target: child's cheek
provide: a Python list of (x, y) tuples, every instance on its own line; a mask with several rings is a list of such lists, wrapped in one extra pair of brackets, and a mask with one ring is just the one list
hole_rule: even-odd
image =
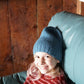
[(52, 60), (48, 61), (47, 63), (50, 68), (55, 68), (53, 67), (57, 64)]
[(52, 62), (50, 61), (46, 61), (46, 64), (49, 66), (53, 65), (52, 64)]
[(34, 62), (37, 67), (38, 64), (38, 60), (35, 60)]

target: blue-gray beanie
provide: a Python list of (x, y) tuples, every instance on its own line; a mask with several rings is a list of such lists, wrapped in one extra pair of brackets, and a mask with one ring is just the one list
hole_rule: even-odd
[(36, 42), (35, 43), (33, 47), (33, 54), (35, 54), (37, 52), (45, 52), (52, 56), (60, 61), (62, 60), (62, 35), (60, 31), (56, 26), (56, 28), (54, 27), (50, 27), (52, 26), (44, 28), (40, 36)]

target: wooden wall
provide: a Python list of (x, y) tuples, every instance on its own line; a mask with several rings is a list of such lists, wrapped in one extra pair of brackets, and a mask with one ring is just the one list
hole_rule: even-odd
[[(69, 12), (76, 13), (77, 13), (77, 0), (44, 0), (0, 0), (0, 76), (8, 75), (14, 73), (22, 71), (27, 70), (29, 64), (33, 61), (33, 57), (32, 50), (34, 42), (36, 41), (40, 34), (43, 28), (47, 26), (48, 23), (52, 16), (56, 13), (64, 10)], [(84, 14), (84, 3), (82, 3), (81, 12), (83, 16)]]

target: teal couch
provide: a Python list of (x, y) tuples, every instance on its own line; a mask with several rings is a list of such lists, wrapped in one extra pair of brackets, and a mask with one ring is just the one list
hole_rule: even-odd
[[(63, 66), (64, 70), (68, 77), (67, 76), (68, 82), (68, 84), (84, 84), (84, 17), (79, 15), (74, 14), (64, 11), (63, 12), (57, 13), (52, 17), (48, 25), (48, 26), (52, 26), (54, 27), (58, 26), (58, 27), (62, 32), (64, 41), (63, 44), (64, 44), (63, 49), (64, 50), (63, 53), (64, 57), (63, 60), (64, 58)], [(2, 77), (0, 77), (0, 84), (23, 84), (26, 78), (26, 71), (18, 73), (16, 73), (8, 76)]]
[(26, 71), (24, 71), (22, 72), (16, 73), (11, 75), (0, 77), (0, 84), (23, 84), (25, 82), (26, 76)]

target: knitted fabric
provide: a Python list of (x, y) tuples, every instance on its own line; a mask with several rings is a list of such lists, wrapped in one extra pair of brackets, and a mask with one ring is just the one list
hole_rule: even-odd
[(63, 38), (62, 40), (62, 35), (58, 28), (51, 27), (48, 27), (44, 28), (39, 38), (35, 43), (33, 49), (33, 54), (35, 54), (37, 52), (45, 52), (49, 54), (60, 61), (62, 60), (62, 42)]
[(67, 84), (66, 80), (64, 75), (61, 75), (52, 79), (50, 78), (52, 77), (48, 76), (42, 75), (40, 79), (36, 80), (35, 81), (31, 80), (31, 77), (27, 77), (25, 83), (23, 84)]

